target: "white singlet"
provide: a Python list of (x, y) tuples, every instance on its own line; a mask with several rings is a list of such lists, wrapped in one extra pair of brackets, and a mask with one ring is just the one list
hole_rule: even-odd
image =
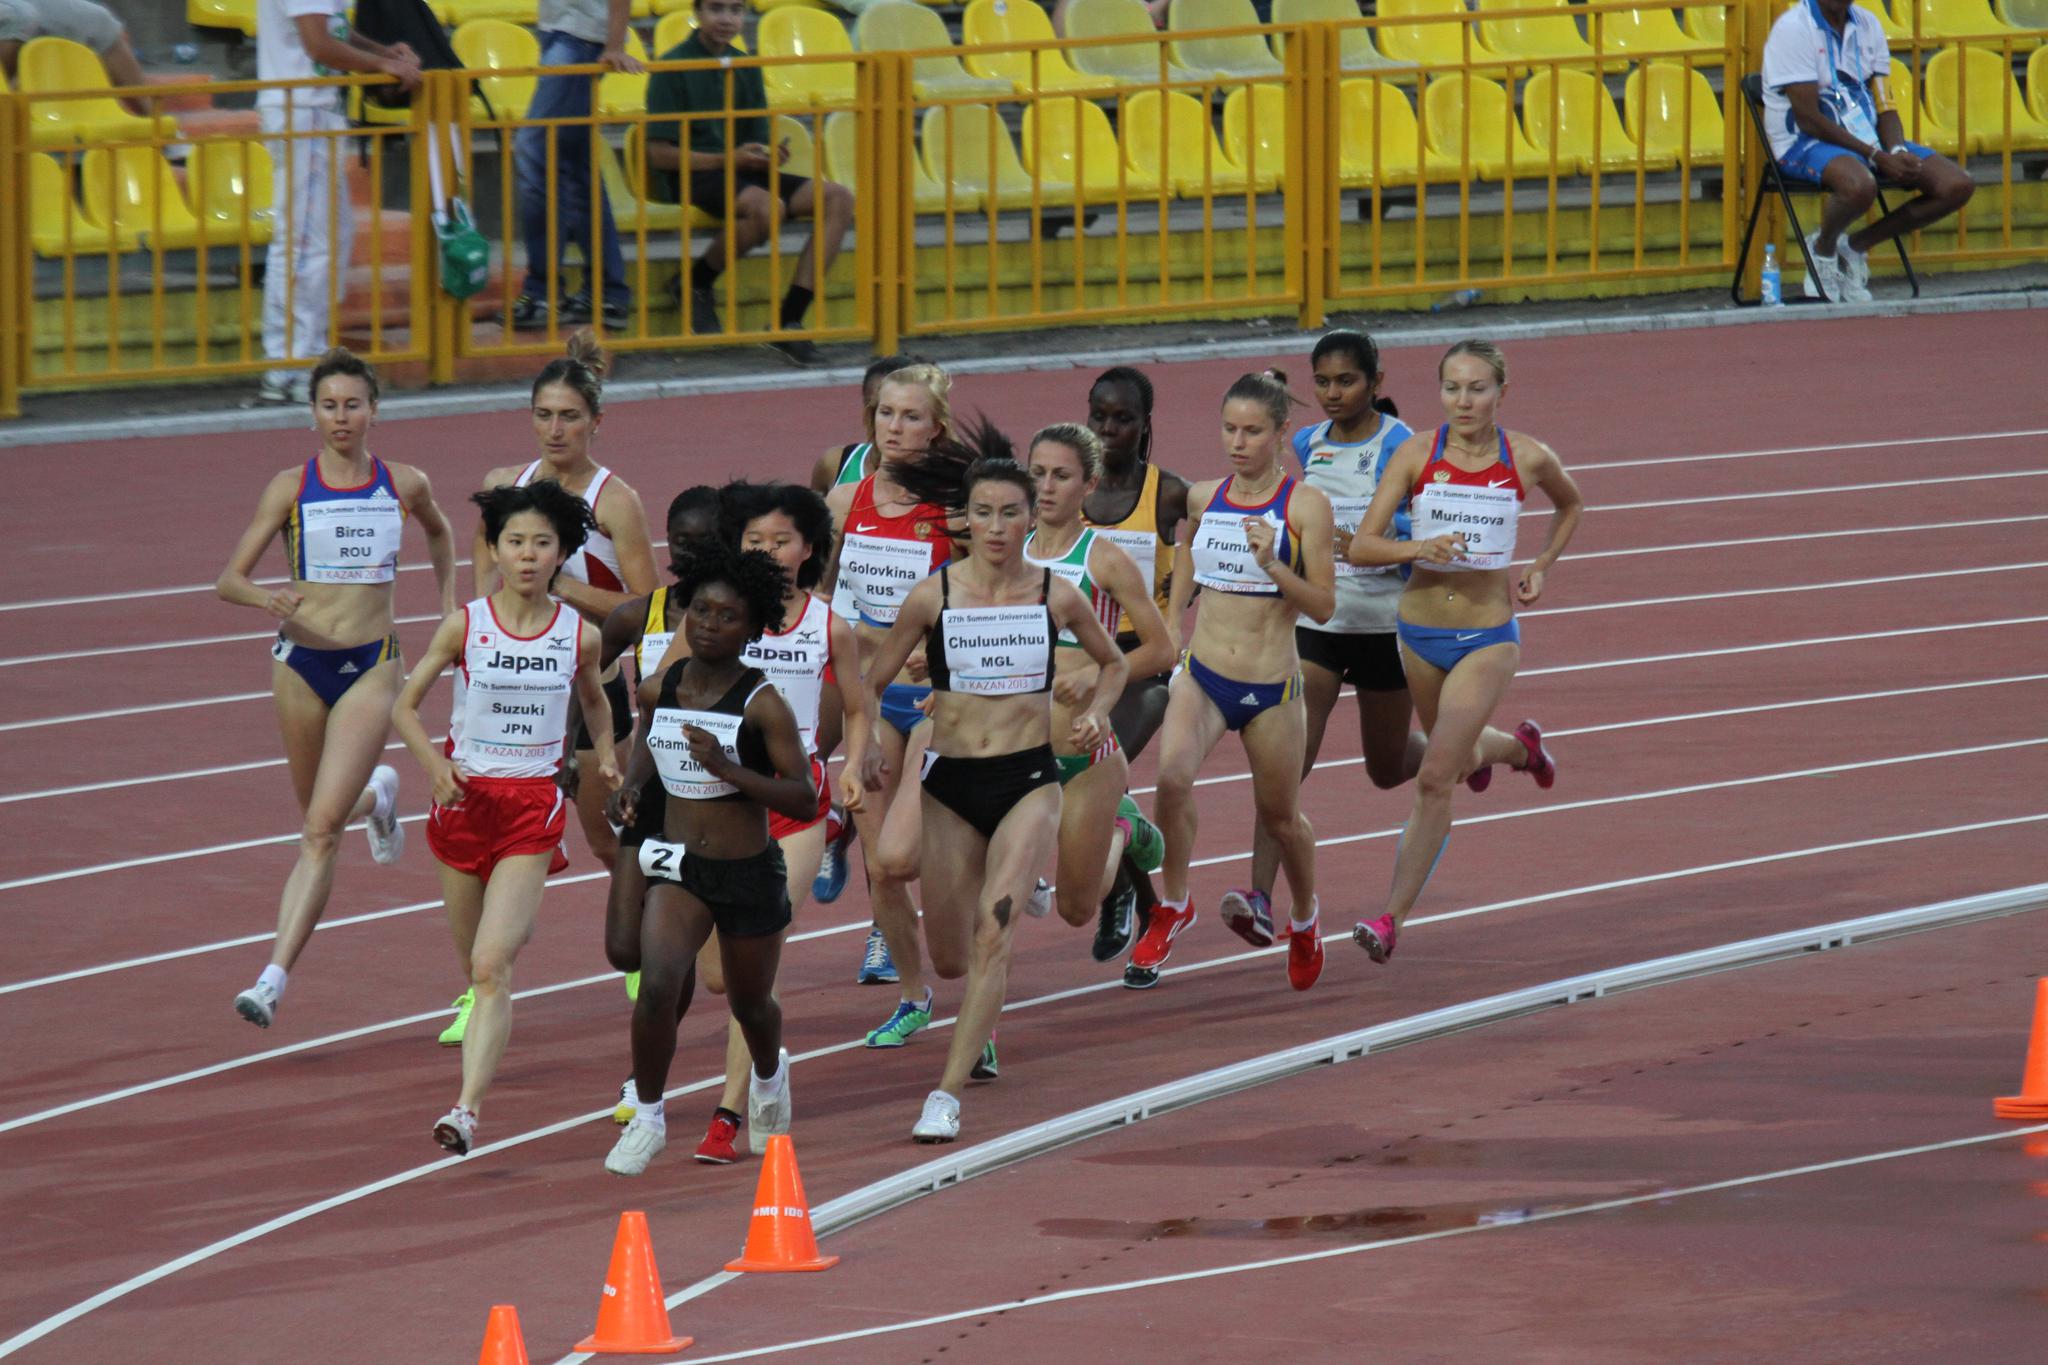
[(802, 613), (787, 631), (765, 631), (760, 639), (750, 644), (742, 654), (742, 661), (762, 670), (792, 708), (806, 753), (815, 755), (824, 675), (831, 662), (829, 627), (833, 612), (830, 605), (816, 596), (807, 596)]
[(558, 603), (548, 627), (529, 639), (505, 631), (486, 597), (466, 604), (467, 627), (463, 647), (455, 662), (454, 701), (449, 738), (451, 758), (473, 777), (522, 778), (553, 776), (560, 768), (571, 689), (578, 664), (581, 618)]
[[(563, 564), (561, 572), (565, 576), (608, 591), (625, 591), (625, 585), (615, 544), (601, 529), (592, 529), (580, 550)], [(599, 465), (582, 497), (594, 517), (604, 486), (612, 475), (608, 468)], [(543, 461), (535, 460), (524, 469), (514, 481), (515, 486), (525, 486), (539, 476), (544, 467)]]

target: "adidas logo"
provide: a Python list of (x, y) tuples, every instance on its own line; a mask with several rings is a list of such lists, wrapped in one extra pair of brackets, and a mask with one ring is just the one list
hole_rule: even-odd
[(394, 495), (389, 489), (380, 484), (370, 495), (372, 500), (394, 500)]
[(346, 662), (341, 665), (337, 671), (338, 674), (355, 674), (359, 672), (357, 666), (351, 662)]
[(1256, 693), (1248, 692), (1241, 700), (1244, 704), (1251, 705), (1256, 705), (1259, 699)]

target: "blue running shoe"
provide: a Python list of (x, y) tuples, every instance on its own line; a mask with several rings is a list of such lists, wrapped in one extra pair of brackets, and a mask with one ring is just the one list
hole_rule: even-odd
[(885, 938), (878, 927), (872, 927), (867, 939), (862, 962), (856, 978), (857, 984), (896, 984), (899, 980), (899, 974), (893, 963)]
[(821, 904), (829, 904), (837, 900), (846, 886), (850, 865), (850, 847), (855, 835), (855, 826), (835, 807), (828, 817), (828, 824), (837, 824), (836, 833), (829, 831), (819, 870), (813, 882), (812, 899)]

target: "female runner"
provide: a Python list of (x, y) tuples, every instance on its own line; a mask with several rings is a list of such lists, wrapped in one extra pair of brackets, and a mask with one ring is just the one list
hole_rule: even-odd
[[(566, 806), (556, 778), (561, 765), (572, 689), (588, 713), (602, 719), (607, 708), (597, 665), (600, 633), (548, 593), (555, 575), (592, 529), (588, 506), (551, 479), (474, 494), (503, 586), (446, 617), (401, 691), (392, 715), (394, 727), (432, 782), (434, 801), (426, 833), (439, 862), (448, 920), (475, 1005), (462, 1044), (462, 1083), (457, 1105), (433, 1127), (434, 1138), (447, 1150), (465, 1155), (473, 1144), (485, 1094), (510, 1036), (514, 963), (533, 929), (550, 863), (566, 827)], [(448, 666), (455, 665), (455, 695), (446, 755), (428, 738), (417, 712), (422, 699)], [(599, 724), (594, 768), (609, 791), (620, 782), (607, 726)]]
[(735, 553), (722, 539), (697, 547), (680, 567), (674, 593), (687, 603), (681, 628), (690, 654), (641, 684), (640, 699), (647, 721), (633, 751), (631, 777), (611, 804), (620, 824), (632, 824), (640, 785), (656, 772), (667, 794), (663, 834), (642, 843), (639, 858), (650, 883), (640, 943), (641, 986), (631, 1026), (636, 1109), (604, 1165), (616, 1175), (639, 1175), (666, 1144), (663, 1096), (680, 1018), (690, 1005), (697, 953), (716, 928), (728, 1002), (746, 1042), (753, 1070), (747, 1124), (757, 1144), (790, 1129), (791, 1103), (780, 1006), (773, 993), (784, 931), (791, 920), (784, 856), (768, 833), (771, 811), (792, 819), (813, 818), (819, 803), (810, 761), (792, 709), (762, 671), (744, 662), (743, 651), (782, 615), (786, 577), (765, 553)]
[[(1297, 991), (1312, 987), (1323, 968), (1314, 881), (1314, 836), (1298, 805), (1305, 725), (1295, 633), (1297, 615), (1326, 622), (1335, 611), (1332, 511), (1326, 495), (1286, 474), (1280, 462), (1292, 399), (1281, 379), (1248, 373), (1231, 385), (1222, 404), (1222, 436), (1232, 475), (1193, 486), (1190, 519), (1176, 563), (1168, 620), (1178, 620), (1197, 584), (1206, 589), (1183, 667), (1174, 679), (1163, 732), (1156, 815), (1165, 836), (1164, 897), (1132, 951), (1131, 967), (1154, 974), (1170, 953), (1174, 940), (1197, 916), (1189, 907), (1188, 873), (1197, 823), (1192, 797), (1197, 769), (1226, 731), (1240, 731), (1250, 768), (1257, 821), (1274, 841), (1294, 900), (1287, 967), (1290, 982)], [(1274, 941), (1270, 921), (1225, 916), (1228, 927), (1259, 947)]]
[[(1175, 560), (1175, 538), (1190, 506), (1188, 483), (1151, 462), (1153, 389), (1149, 378), (1139, 369), (1118, 365), (1098, 375), (1089, 393), (1088, 427), (1103, 441), (1103, 476), (1083, 503), (1083, 520), (1134, 560), (1160, 612), (1167, 608)], [(1166, 713), (1169, 675), (1164, 669), (1152, 676), (1134, 673), (1112, 718), (1121, 748), (1133, 760), (1147, 747)], [(1134, 621), (1126, 612), (1116, 625), (1118, 645), (1128, 653), (1141, 645)], [(1179, 653), (1180, 623), (1175, 616), (1165, 616), (1175, 654)]]
[[(1079, 928), (1093, 915), (1099, 922), (1091, 954), (1101, 963), (1123, 954), (1131, 940), (1139, 886), (1161, 853), (1160, 835), (1127, 794), (1129, 767), (1114, 732), (1097, 748), (1077, 750), (1067, 742), (1075, 721), (1074, 708), (1092, 694), (1098, 672), (1071, 631), (1062, 631), (1057, 641), (1051, 731), (1062, 791), (1056, 902), (1062, 919)], [(1082, 507), (1101, 475), (1103, 446), (1088, 427), (1059, 423), (1033, 435), (1026, 464), (1036, 490), (1036, 525), (1024, 548), (1026, 559), (1071, 582), (1096, 610), (1106, 630), (1122, 618), (1132, 622), (1139, 644), (1125, 655), (1128, 674), (1146, 678), (1170, 669), (1173, 653), (1165, 622), (1151, 598), (1151, 585), (1128, 555), (1079, 518)], [(1125, 850), (1133, 850), (1134, 868), (1124, 868)]]
[[(322, 447), (309, 461), (273, 476), (215, 588), (222, 601), (262, 609), (281, 622), (272, 653), (273, 692), (292, 782), (303, 819), (298, 859), (283, 888), (272, 957), (255, 983), (234, 1000), (238, 1015), (263, 1028), (272, 1024), (291, 970), (327, 906), (341, 833), (356, 818), (365, 818), (373, 857), (380, 864), (396, 863), (404, 844), (396, 810), (398, 774), (379, 763), (402, 670), (393, 614), (394, 581), (405, 521), (413, 517), (425, 532), (443, 612), (454, 610), (454, 559), (452, 533), (424, 474), (409, 465), (385, 463), (367, 452), (367, 435), (376, 417), (379, 384), (373, 369), (344, 349), (324, 354), (310, 374), (312, 416)], [(250, 578), (275, 536), (285, 535), (290, 583), (268, 590)]]
[[(923, 365), (891, 374), (880, 383), (868, 425), (883, 459), (876, 472), (856, 484), (835, 486), (827, 500), (839, 532), (834, 557), (834, 610), (857, 614), (855, 632), (868, 685), (879, 690), (881, 724), (873, 732), (887, 774), (877, 800), (864, 804), (860, 827), (874, 917), (858, 981), (898, 983), (900, 1001), (887, 1021), (867, 1035), (869, 1047), (898, 1047), (930, 1022), (931, 995), (924, 980), (918, 948), (917, 916), (908, 887), (917, 874), (917, 801), (896, 799), (907, 770), (921, 760), (925, 741), (921, 704), (932, 690), (904, 672), (881, 676), (867, 664), (894, 622), (911, 587), (954, 556), (947, 507), (914, 494), (902, 482), (906, 471), (922, 462), (930, 445), (951, 433), (950, 378), (939, 366)], [(896, 836), (884, 847), (885, 830)]]
[(815, 463), (808, 482), (812, 490), (824, 497), (836, 486), (856, 484), (876, 471), (880, 461), (871, 428), (880, 383), (896, 371), (932, 363), (922, 356), (898, 353), (885, 356), (871, 363), (864, 372), (862, 391), (863, 415), (868, 424), (862, 441), (828, 448)]
[[(567, 356), (550, 362), (533, 382), (531, 415), (541, 457), (525, 465), (496, 468), (485, 477), (485, 489), (550, 478), (589, 504), (597, 527), (579, 552), (569, 557), (552, 591), (599, 629), (623, 602), (652, 592), (659, 583), (639, 494), (591, 457), (590, 449), (602, 421), (602, 382), (609, 363), (605, 352), (587, 331), (570, 337)], [(604, 815), (606, 792), (583, 789), (573, 778), (594, 751), (591, 734), (579, 715), (574, 769), (570, 776), (579, 821), (592, 854), (605, 868), (614, 865), (619, 843)], [(616, 745), (631, 733), (632, 715), (628, 686), (614, 667), (605, 674)], [(488, 591), (493, 565), (480, 531), (472, 556), (479, 596)]]
[[(1523, 721), (1511, 737), (1487, 725), (1520, 664), (1520, 632), (1514, 609), (1538, 601), (1548, 569), (1561, 556), (1580, 520), (1583, 505), (1578, 488), (1548, 445), (1496, 424), (1508, 377), (1504, 355), (1489, 341), (1462, 341), (1439, 361), (1440, 395), (1447, 421), (1434, 432), (1404, 441), (1389, 463), (1348, 553), (1352, 563), (1374, 566), (1412, 564), (1413, 571), (1397, 605), (1401, 655), (1427, 743), (1416, 779), (1416, 800), (1402, 837), (1384, 914), (1356, 925), (1352, 937), (1377, 962), (1386, 963), (1451, 831), (1451, 790), (1461, 778), (1480, 790), (1486, 783), (1471, 780), (1501, 762), (1527, 771), (1542, 789), (1553, 785), (1557, 771), (1535, 721)], [(1541, 489), (1556, 510), (1547, 544), (1509, 588), (1520, 505), (1532, 485)], [(1403, 509), (1411, 518), (1411, 540), (1393, 540), (1386, 534)]]
[(959, 1136), (960, 1095), (989, 1042), (1003, 1003), (1013, 931), (1058, 835), (1061, 798), (1051, 741), (1054, 656), (1058, 632), (1071, 631), (1098, 671), (1092, 690), (1073, 704), (1074, 721), (1064, 737), (1078, 752), (1093, 752), (1113, 737), (1108, 714), (1128, 676), (1124, 660), (1087, 599), (1060, 576), (1027, 560), (1022, 549), (1032, 527), (1035, 492), (1029, 474), (1008, 459), (982, 458), (968, 467), (964, 481), (969, 553), (911, 589), (888, 635), (869, 659), (870, 680), (893, 677), (922, 643), (934, 692), (930, 753), (922, 778), (924, 930), (934, 972), (948, 979), (967, 977), (962, 1003), (939, 1087), (928, 1095), (912, 1136), (920, 1142), (948, 1142)]

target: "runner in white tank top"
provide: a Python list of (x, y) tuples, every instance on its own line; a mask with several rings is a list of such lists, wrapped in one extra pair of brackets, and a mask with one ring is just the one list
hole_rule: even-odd
[[(435, 1140), (450, 1151), (466, 1154), (473, 1142), (482, 1102), (510, 1034), (514, 961), (529, 936), (566, 822), (566, 808), (557, 783), (572, 691), (593, 715), (608, 708), (598, 676), (599, 632), (548, 593), (548, 584), (588, 530), (588, 507), (552, 482), (497, 488), (476, 495), (489, 544), (503, 572), (505, 585), (446, 617), (395, 702), (392, 724), (432, 782), (434, 802), (427, 839), (440, 864), (443, 896), (474, 1004), (463, 1037), (462, 1085), (457, 1104), (433, 1129)], [(418, 706), (443, 671), (455, 667), (456, 698), (446, 752), (429, 740)], [(621, 780), (606, 725), (599, 725), (590, 785), (608, 796)]]

